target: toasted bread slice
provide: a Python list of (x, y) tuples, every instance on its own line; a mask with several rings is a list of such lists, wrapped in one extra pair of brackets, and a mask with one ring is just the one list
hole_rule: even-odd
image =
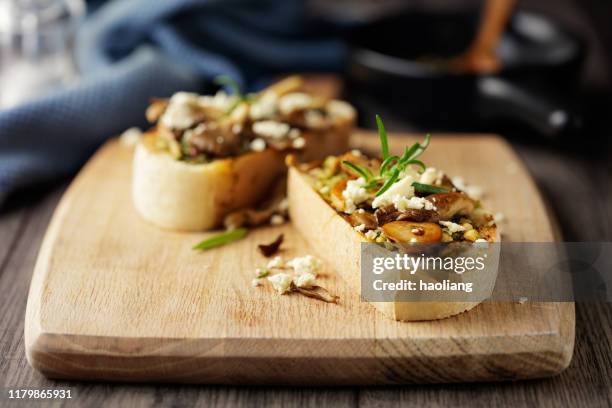
[[(310, 178), (292, 166), (289, 170), (288, 187), (289, 211), (292, 222), (295, 227), (312, 247), (316, 254), (325, 260), (349, 285), (354, 290), (361, 294), (361, 243), (368, 241), (358, 232), (323, 199), (314, 189)], [(483, 297), (477, 301), (463, 302), (436, 302), (420, 301), (410, 302), (406, 301), (370, 302), (373, 306), (390, 318), (401, 321), (435, 320), (452, 316), (474, 308), (487, 297)], [(496, 268), (487, 279), (489, 284), (494, 283), (497, 272)], [(495, 242), (499, 241), (499, 237), (495, 229)]]
[[(234, 157), (214, 160), (208, 163), (196, 164), (175, 160), (165, 151), (155, 148), (155, 133), (153, 131), (144, 136), (136, 148), (133, 167), (133, 201), (136, 208), (144, 219), (166, 229), (189, 231), (199, 231), (211, 229), (220, 225), (225, 215), (237, 209), (253, 206), (263, 199), (276, 180), (286, 173), (285, 154), (270, 148), (260, 152), (253, 151)], [(351, 127), (347, 123), (347, 127), (335, 128), (333, 132), (321, 133), (304, 132), (303, 136), (306, 141), (306, 146), (299, 156), (302, 160), (312, 160), (347, 150)]]

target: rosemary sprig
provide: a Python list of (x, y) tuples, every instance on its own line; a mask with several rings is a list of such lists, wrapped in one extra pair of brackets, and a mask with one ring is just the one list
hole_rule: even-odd
[(230, 114), (239, 104), (244, 102), (249, 103), (253, 103), (256, 99), (255, 95), (249, 94), (243, 94), (242, 90), (239, 84), (231, 77), (227, 75), (220, 75), (215, 77), (213, 81), (217, 85), (222, 86), (231, 89), (231, 94), (237, 97), (235, 101), (226, 113), (226, 114)]
[(233, 94), (241, 100), (245, 99), (240, 86), (231, 76), (225, 75), (220, 75), (215, 77), (213, 82), (217, 85), (226, 87), (231, 89)]
[(390, 156), (383, 160), (380, 167), (380, 174), (385, 174), (387, 170), (387, 169), (393, 162), (397, 162), (401, 159), (399, 157), (394, 155), (395, 156)]
[(390, 155), (389, 151), (388, 136), (382, 120), (380, 116), (376, 114), (376, 120), (381, 147), (383, 160), (379, 168), (378, 175), (374, 175), (371, 170), (365, 167), (345, 159), (342, 164), (364, 178), (365, 182), (365, 187), (368, 191), (376, 189), (375, 195), (379, 196), (389, 189), (398, 179), (400, 175), (408, 166), (413, 165), (420, 167), (421, 172), (426, 169), (426, 165), (421, 161), (416, 159), (427, 149), (430, 143), (431, 135), (427, 134), (423, 143), (415, 143), (409, 147), (407, 147), (401, 157), (394, 155)]
[(348, 167), (354, 171), (362, 177), (368, 182), (372, 179), (373, 176), (371, 172), (368, 168), (360, 166), (347, 160), (345, 160), (341, 163), (347, 167)]
[(245, 228), (238, 228), (221, 233), (208, 238), (202, 241), (195, 245), (192, 249), (197, 250), (205, 250), (225, 245), (230, 243), (241, 239), (247, 235), (248, 230)]
[(376, 116), (376, 120), (379, 136), (381, 142), (381, 146), (383, 158), (383, 160), (388, 158), (389, 156), (388, 138), (386, 130), (384, 126), (384, 124), (381, 118), (377, 113)]
[(396, 168), (395, 168), (391, 174), (391, 176), (387, 179), (386, 180), (381, 188), (377, 191), (375, 195), (378, 196), (382, 195), (385, 192), (396, 182), (399, 177), (400, 171), (400, 169)]

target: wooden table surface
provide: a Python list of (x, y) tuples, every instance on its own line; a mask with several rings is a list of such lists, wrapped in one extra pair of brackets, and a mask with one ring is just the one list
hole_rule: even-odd
[[(26, 298), (33, 267), (44, 231), (55, 207), (67, 183), (44, 190), (23, 195), (0, 212), (0, 382), (3, 394), (0, 398), (0, 406), (4, 406), (9, 388), (62, 388), (72, 390), (73, 400), (66, 402), (55, 400), (55, 405), (98, 406), (215, 406), (219, 405), (242, 406), (383, 406), (400, 404), (404, 406), (612, 406), (612, 304), (577, 304), (576, 346), (573, 361), (567, 370), (556, 378), (508, 383), (499, 383), (411, 386), (376, 388), (293, 388), (145, 385), (73, 382), (47, 380), (28, 365), (24, 355), (23, 330)], [(515, 146), (528, 165), (557, 216), (567, 241), (612, 241), (612, 163), (608, 156), (573, 158), (566, 154), (541, 147)]]

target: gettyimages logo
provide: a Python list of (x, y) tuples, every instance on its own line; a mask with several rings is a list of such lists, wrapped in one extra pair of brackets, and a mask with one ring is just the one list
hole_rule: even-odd
[(375, 257), (373, 261), (372, 273), (377, 274), (382, 274), (387, 270), (400, 269), (413, 274), (421, 270), (440, 270), (453, 271), (458, 274), (462, 274), (467, 271), (471, 271), (475, 269), (481, 271), (485, 269), (485, 261), (487, 254), (475, 257), (468, 257), (460, 256), (454, 257), (428, 256), (423, 253), (416, 255), (403, 254), (395, 253), (395, 256)]
[(406, 248), (374, 243), (361, 243), (361, 299), (371, 302), (426, 301), (451, 302), (478, 302), (486, 300), (503, 301), (519, 301), (560, 302), (569, 301), (612, 300), (612, 243), (487, 243), (420, 244)]

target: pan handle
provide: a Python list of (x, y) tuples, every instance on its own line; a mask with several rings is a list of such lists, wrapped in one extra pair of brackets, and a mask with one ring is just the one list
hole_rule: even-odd
[(491, 76), (479, 78), (477, 85), (481, 99), (481, 112), (486, 116), (493, 118), (507, 118), (514, 119), (536, 130), (549, 139), (558, 140), (575, 133), (582, 125), (581, 115), (558, 103), (552, 101), (528, 89), (509, 80)]

